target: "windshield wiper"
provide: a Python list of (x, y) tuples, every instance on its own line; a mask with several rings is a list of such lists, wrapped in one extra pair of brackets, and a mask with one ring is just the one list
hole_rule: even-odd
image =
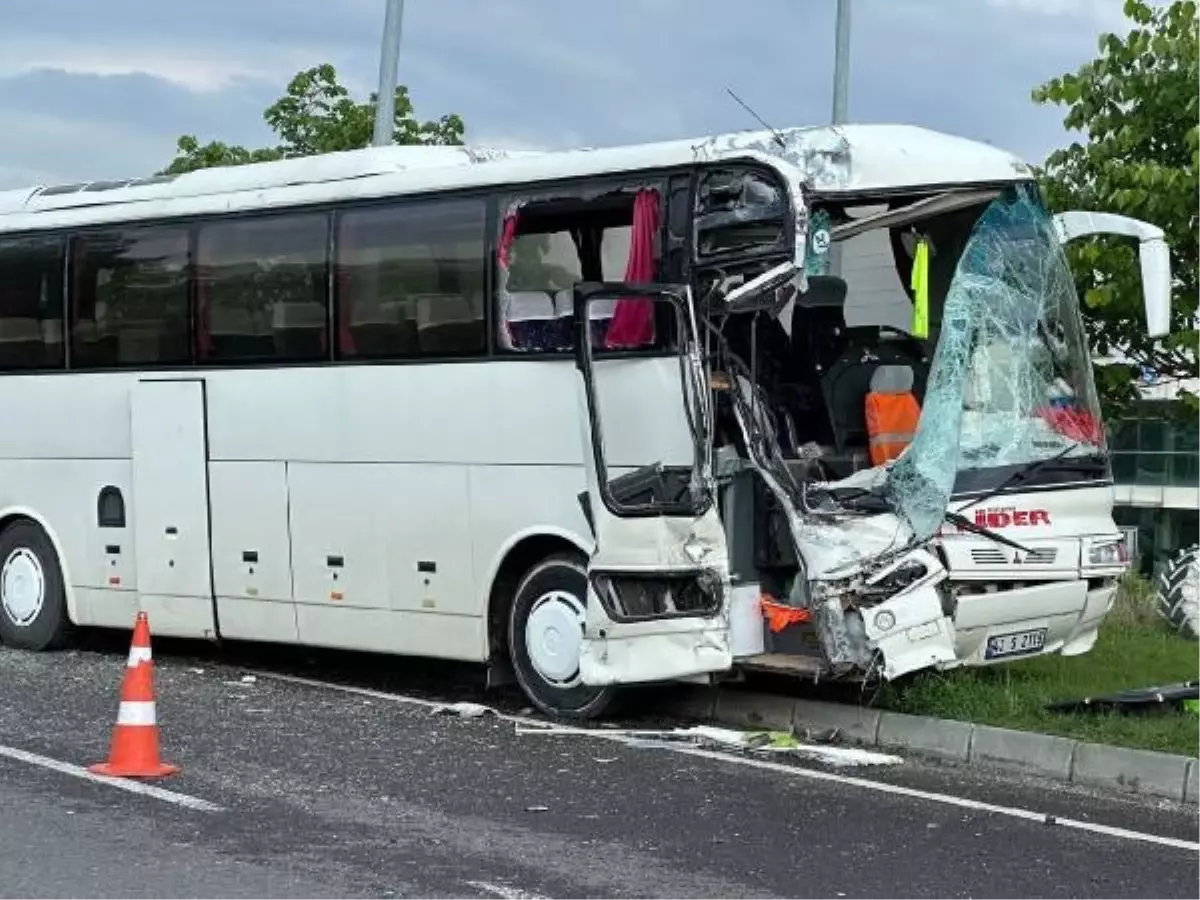
[(960, 513), (947, 510), (945, 520), (950, 523), (965, 531), (973, 533), (1026, 553), (1032, 553), (1031, 549), (1009, 538), (975, 522)]
[(1071, 468), (1077, 468), (1082, 471), (1089, 472), (1095, 470), (1097, 464), (1092, 459), (1073, 461), (1068, 461), (1063, 458), (1083, 445), (1078, 442), (1070, 445), (1052, 456), (1038, 460), (1034, 460), (1012, 473), (997, 486), (963, 506), (962, 510), (968, 509), (999, 494), (1038, 471), (1048, 468), (1053, 464), (1059, 464), (1054, 468), (1065, 467), (1068, 462)]

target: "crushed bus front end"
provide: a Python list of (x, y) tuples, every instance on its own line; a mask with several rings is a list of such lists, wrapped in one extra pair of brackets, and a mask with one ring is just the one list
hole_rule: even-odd
[[(1079, 654), (1091, 649), (1129, 560), (1114, 518), (1111, 471), (1079, 303), (1061, 240), (1032, 183), (1023, 182), (969, 197), (924, 221), (915, 217), (892, 229), (893, 248), (907, 248), (910, 272), (924, 252), (938, 261), (924, 276), (942, 288), (919, 300), (932, 320), (931, 358), (898, 359), (893, 348), (867, 347), (818, 371), (815, 394), (836, 408), (840, 395), (821, 375), (857, 385), (860, 407), (866, 395), (909, 386), (919, 413), (912, 435), (868, 433), (868, 447), (851, 448), (834, 411), (833, 441), (806, 440), (806, 409), (787, 406), (789, 391), (759, 374), (770, 367), (725, 348), (716, 379), (735, 438), (718, 450), (717, 463), (735, 599), (767, 610), (759, 619), (733, 608), (731, 616), (733, 654), (739, 666), (787, 669), (820, 678), (893, 679), (921, 670), (977, 666), (1048, 653)], [(839, 279), (811, 267), (793, 301), (791, 347), (801, 344), (797, 329)], [(888, 458), (879, 460), (873, 438), (890, 444)]]

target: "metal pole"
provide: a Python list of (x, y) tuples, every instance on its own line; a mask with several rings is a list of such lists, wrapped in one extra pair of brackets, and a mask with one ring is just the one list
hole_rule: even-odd
[(848, 108), (850, 39), (851, 23), (851, 0), (837, 0), (833, 101), (832, 106), (832, 124), (844, 124), (847, 120)]
[(401, 36), (404, 0), (386, 0), (386, 10), (380, 58), (378, 93), (373, 142), (374, 146), (389, 146), (393, 141), (398, 61)]
[[(848, 114), (849, 70), (851, 15), (851, 0), (836, 0), (836, 23), (834, 77), (831, 121), (834, 126), (846, 123)], [(834, 243), (829, 247), (828, 262), (828, 273), (840, 277), (842, 269), (842, 244)]]

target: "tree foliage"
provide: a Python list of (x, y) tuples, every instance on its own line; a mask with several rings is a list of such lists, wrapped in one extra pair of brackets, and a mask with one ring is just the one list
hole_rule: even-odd
[[(354, 100), (347, 88), (339, 83), (334, 65), (324, 64), (300, 72), (291, 80), (284, 95), (264, 111), (264, 119), (280, 140), (274, 146), (252, 149), (216, 141), (203, 144), (193, 135), (182, 135), (177, 142), (176, 156), (162, 174), (175, 174), (216, 166), (238, 165), (362, 148), (372, 144), (377, 95), (373, 92), (366, 102)], [(462, 143), (464, 124), (459, 116), (451, 114), (434, 121), (421, 122), (416, 117), (405, 85), (396, 88), (393, 140), (396, 144), (454, 145)]]
[(1132, 27), (1124, 37), (1109, 33), (1100, 36), (1098, 58), (1033, 90), (1034, 101), (1066, 107), (1065, 128), (1082, 132), (1086, 139), (1051, 153), (1041, 174), (1047, 203), (1056, 211), (1075, 209), (1115, 212), (1161, 226), (1170, 246), (1174, 282), (1170, 338), (1155, 342), (1147, 337), (1137, 248), (1132, 241), (1109, 238), (1078, 241), (1069, 248), (1094, 349), (1103, 356), (1116, 350), (1130, 362), (1097, 366), (1097, 382), (1110, 413), (1135, 397), (1138, 369), (1148, 367), (1161, 378), (1178, 379), (1197, 376), (1198, 191), (1200, 187), (1200, 57), (1198, 49), (1197, 4), (1192, 0), (1175, 0), (1168, 6), (1153, 7), (1143, 0), (1126, 0), (1123, 10)]

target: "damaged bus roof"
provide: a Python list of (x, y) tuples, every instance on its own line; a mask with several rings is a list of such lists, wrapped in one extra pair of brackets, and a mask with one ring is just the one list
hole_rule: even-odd
[(779, 131), (752, 131), (657, 143), (559, 151), (518, 151), (467, 146), (395, 146), (141, 178), (42, 186), (0, 192), (0, 233), (49, 228), (294, 205), (555, 180), (749, 157), (766, 157), (792, 164), (803, 181), (819, 192), (858, 194), (974, 183), (1000, 183), (1029, 179), (1033, 170), (1018, 157), (985, 143), (913, 126), (880, 124), (792, 128)]

